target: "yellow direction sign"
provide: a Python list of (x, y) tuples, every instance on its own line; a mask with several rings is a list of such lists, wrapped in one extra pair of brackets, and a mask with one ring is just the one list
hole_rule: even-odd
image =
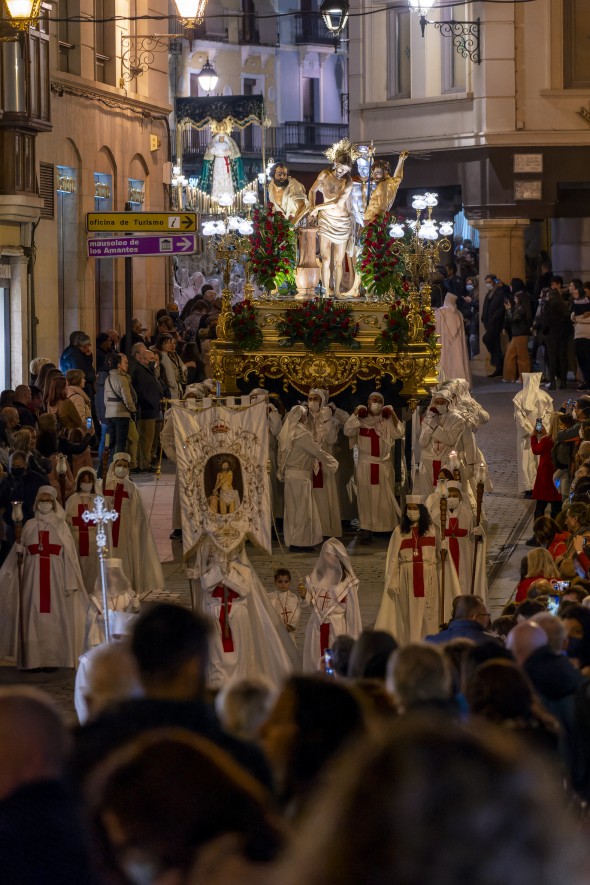
[(136, 233), (168, 233), (175, 232), (182, 233), (196, 231), (197, 227), (196, 212), (89, 212), (87, 216), (87, 231), (97, 233), (123, 232)]

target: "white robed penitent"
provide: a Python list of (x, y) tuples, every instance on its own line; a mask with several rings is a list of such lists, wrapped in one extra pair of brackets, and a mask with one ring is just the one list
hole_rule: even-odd
[(347, 634), (356, 639), (362, 631), (362, 624), (358, 598), (358, 588), (359, 582), (353, 570), (350, 559), (342, 543), (333, 537), (323, 544), (319, 557), (312, 572), (305, 579), (306, 601), (311, 607), (311, 613), (306, 627), (303, 656), (303, 671), (311, 672), (320, 670), (324, 651), (329, 648), (337, 636)]
[(19, 595), (18, 552), (14, 544), (0, 571), (0, 657), (15, 660), (20, 669), (34, 669), (42, 667), (75, 667), (83, 650), (84, 633), (88, 599), (74, 543), (65, 521), (64, 511), (55, 500), (56, 493), (51, 486), (41, 486), (38, 495), (43, 492), (54, 496), (54, 508), (49, 514), (40, 514), (36, 509), (36, 516), (25, 524), (22, 533), (22, 615), (25, 644), (23, 649), (19, 641)]
[[(188, 577), (199, 584), (196, 606), (210, 617), (213, 624), (208, 682), (211, 687), (218, 688), (231, 678), (264, 675), (278, 688), (289, 673), (300, 666), (298, 654), (284, 625), (276, 613), (246, 554), (245, 544), (248, 539), (271, 555), (270, 491), (267, 467), (268, 455), (267, 407), (265, 402), (252, 403), (245, 398), (205, 399), (199, 411), (192, 411), (179, 403), (172, 406), (182, 519), (183, 541)], [(216, 505), (214, 489), (218, 469), (225, 463), (230, 464), (236, 508), (223, 514)]]
[[(109, 467), (103, 493), (108, 508), (115, 510), (120, 516), (110, 525), (111, 541), (110, 556), (122, 559), (122, 568), (135, 592), (143, 599), (150, 594), (164, 589), (164, 578), (153, 534), (144, 509), (140, 493), (135, 485), (128, 477), (120, 478), (114, 474), (114, 461)], [(124, 453), (117, 453), (116, 458), (120, 459), (124, 457)]]
[[(356, 446), (358, 450), (358, 459), (355, 472), (359, 522), (360, 528), (367, 531), (384, 532), (392, 531), (399, 521), (400, 510), (395, 495), (395, 476), (391, 457), (392, 447), (396, 439), (402, 439), (406, 430), (404, 424), (393, 416), (384, 418), (381, 412), (378, 416), (369, 414), (362, 418), (353, 413), (345, 423), (343, 430), (345, 436), (349, 438), (351, 446)], [(382, 396), (374, 393), (370, 396)]]
[(517, 429), (517, 463), (518, 491), (522, 493), (532, 490), (536, 477), (538, 461), (531, 448), (531, 437), (534, 432), (537, 419), (541, 419), (547, 432), (549, 428), (551, 414), (554, 408), (551, 396), (540, 387), (542, 374), (538, 373), (523, 373), (523, 388), (513, 397), (514, 411), (514, 418)]

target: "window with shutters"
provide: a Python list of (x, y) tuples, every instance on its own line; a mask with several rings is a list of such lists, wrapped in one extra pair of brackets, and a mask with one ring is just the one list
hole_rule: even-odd
[(41, 217), (48, 218), (53, 218), (55, 210), (55, 182), (54, 167), (52, 163), (40, 162), (39, 175), (39, 195), (43, 201), (43, 206), (41, 210)]

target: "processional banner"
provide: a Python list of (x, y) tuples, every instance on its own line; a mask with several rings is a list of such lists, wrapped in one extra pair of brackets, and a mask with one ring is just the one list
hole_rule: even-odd
[(177, 403), (171, 406), (175, 441), (185, 559), (195, 556), (206, 542), (224, 558), (229, 558), (246, 540), (250, 540), (266, 552), (271, 554), (271, 515), (268, 468), (268, 440), (267, 405), (263, 402), (251, 404), (246, 396), (242, 402), (239, 397), (234, 400), (204, 400), (195, 411)]

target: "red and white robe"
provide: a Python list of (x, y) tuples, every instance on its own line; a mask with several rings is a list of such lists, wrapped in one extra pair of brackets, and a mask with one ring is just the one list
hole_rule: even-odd
[(80, 566), (86, 589), (89, 595), (94, 592), (96, 579), (98, 572), (98, 559), (96, 541), (96, 526), (92, 523), (86, 523), (82, 518), (82, 514), (88, 510), (94, 510), (94, 500), (97, 493), (88, 493), (74, 492), (66, 502), (66, 520), (71, 532), (78, 555)]
[(19, 588), (18, 555), (14, 545), (0, 571), (0, 658), (16, 659), (19, 668), (60, 667), (75, 668), (83, 648), (86, 613), (89, 603), (73, 540), (64, 519), (52, 513), (48, 519), (38, 516), (28, 521), (23, 528), (21, 543), (24, 548), (22, 559), (22, 618), (24, 637), (24, 649), (21, 645), (19, 627)]
[(356, 639), (362, 631), (362, 624), (358, 598), (358, 579), (348, 576), (338, 584), (313, 585), (309, 576), (305, 578), (306, 592), (305, 601), (311, 605), (311, 614), (306, 626), (303, 654), (303, 671), (314, 672), (320, 670), (324, 653), (331, 645), (337, 636), (347, 634)]
[(384, 532), (392, 531), (399, 522), (400, 509), (395, 497), (395, 477), (391, 457), (391, 452), (394, 441), (403, 437), (405, 432), (404, 424), (391, 418), (369, 416), (361, 418), (354, 414), (346, 421), (343, 429), (345, 436), (349, 437), (351, 444), (358, 446), (358, 459), (356, 470), (357, 499), (360, 528), (367, 531)]
[[(461, 594), (470, 594), (471, 588), (473, 564), (476, 542), (473, 534), (474, 524), (474, 518), (471, 508), (462, 503), (458, 509), (453, 513), (447, 509), (445, 536), (448, 546), (448, 551), (445, 564), (445, 581), (451, 585), (458, 582)], [(478, 543), (474, 593), (481, 596), (487, 603), (487, 586), (486, 565), (487, 551), (484, 535)], [(434, 510), (432, 514), (433, 521), (442, 540), (442, 535), (440, 527), (440, 513)]]
[[(380, 608), (374, 629), (389, 631), (401, 645), (421, 641), (425, 635), (438, 632), (440, 620), (439, 614), (440, 558), (437, 534), (434, 528), (429, 529), (422, 537), (415, 526), (408, 533), (403, 535), (399, 526), (392, 533), (387, 556), (385, 587)], [(445, 589), (445, 615), (449, 615), (452, 598), (459, 590), (448, 585)]]

